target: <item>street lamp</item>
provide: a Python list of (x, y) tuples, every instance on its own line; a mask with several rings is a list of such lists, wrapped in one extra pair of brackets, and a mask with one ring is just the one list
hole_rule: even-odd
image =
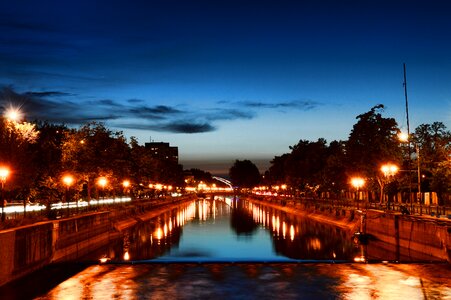
[[(74, 178), (70, 175), (66, 175), (64, 176), (63, 176), (62, 180), (66, 187), (65, 196), (65, 202), (67, 206), (67, 210), (68, 214), (68, 216), (70, 211), (68, 198), (69, 194), (69, 189), (72, 184), (73, 184)], [(77, 203), (77, 211), (78, 209), (78, 201)]]
[(125, 194), (130, 186), (130, 181), (128, 180), (124, 180), (122, 183), (124, 190), (124, 194)]
[(355, 177), (351, 178), (351, 184), (356, 190), (357, 195), (356, 196), (357, 202), (358, 200), (357, 205), (359, 206), (360, 195), (359, 191), (365, 184), (365, 179), (364, 179), (360, 177)]
[(4, 115), (5, 117), (8, 121), (17, 122), (21, 119), (22, 115), (21, 111), (17, 108), (10, 107), (10, 108), (6, 110)]
[(2, 167), (0, 169), (0, 173), (1, 191), (1, 197), (0, 199), (1, 203), (1, 207), (2, 211), (1, 213), (1, 217), (2, 223), (5, 219), (4, 208), (4, 185), (10, 172), (8, 168)]
[(383, 172), (384, 176), (388, 178), (395, 175), (399, 170), (399, 167), (393, 164), (384, 164), (383, 166), (382, 164), (381, 171)]
[(105, 188), (108, 182), (106, 178), (104, 177), (100, 177), (98, 180), (98, 185), (102, 188), (103, 194), (103, 200), (105, 197)]
[[(398, 173), (399, 169), (400, 168), (396, 165), (389, 163), (382, 165), (380, 171), (381, 169), (381, 171), (387, 179), (388, 180), (392, 177)], [(381, 184), (381, 202), (382, 204), (383, 195), (384, 191), (383, 193), (384, 186), (385, 185)]]

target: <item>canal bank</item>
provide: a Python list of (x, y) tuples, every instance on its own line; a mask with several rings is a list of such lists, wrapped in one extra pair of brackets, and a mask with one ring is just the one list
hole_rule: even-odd
[(309, 202), (296, 201), (291, 199), (279, 200), (272, 197), (263, 197), (246, 196), (253, 202), (279, 209), (286, 212), (307, 217), (319, 222), (327, 223), (354, 232), (364, 232), (368, 238), (367, 255), (385, 260), (406, 262), (419, 261), (444, 261), (451, 262), (451, 220), (427, 216), (405, 215), (400, 213), (369, 209), (357, 210), (357, 209), (329, 206), (313, 205)]
[(50, 264), (70, 261), (74, 261), (108, 244), (112, 239), (117, 238), (121, 231), (134, 225), (140, 221), (144, 221), (184, 202), (194, 200), (196, 195), (188, 195), (175, 199), (171, 198), (164, 201), (143, 203), (118, 209), (113, 209), (109, 211), (97, 212), (64, 219), (47, 221), (21, 227), (0, 231), (0, 286), (29, 274)]

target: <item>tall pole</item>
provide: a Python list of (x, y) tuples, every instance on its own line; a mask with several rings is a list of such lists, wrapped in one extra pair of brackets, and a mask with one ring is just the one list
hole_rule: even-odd
[(406, 113), (407, 125), (408, 147), (408, 168), (409, 190), (409, 194), (410, 208), (412, 212), (413, 204), (412, 197), (411, 192), (412, 194), (411, 177), (411, 173), (410, 175), (411, 169), (411, 148), (410, 127), (409, 116), (408, 101), (407, 90), (406, 69), (406, 65), (407, 64), (403, 63), (403, 67), (404, 81), (403, 86), (404, 84), (405, 102)]
[(3, 222), (5, 221), (4, 206), (4, 183), (5, 183), (3, 179), (1, 179), (1, 195), (0, 193), (1, 199), (0, 197), (1, 205), (1, 221)]
[(420, 207), (422, 204), (421, 185), (421, 178), (420, 161), (420, 149), (418, 143), (416, 144), (417, 162), (417, 178), (418, 192), (417, 199), (420, 203)]

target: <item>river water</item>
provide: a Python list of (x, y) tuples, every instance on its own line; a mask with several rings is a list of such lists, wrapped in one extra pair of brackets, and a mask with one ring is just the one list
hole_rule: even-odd
[[(5, 291), (8, 298), (69, 299), (273, 299), (451, 299), (451, 273), (449, 264), (431, 263), (403, 263), (385, 262), (383, 257), (368, 257), (368, 253), (385, 253), (381, 251), (367, 251), (371, 245), (365, 246), (354, 243), (351, 232), (242, 200), (226, 197), (218, 197), (214, 199), (200, 199), (169, 210), (147, 222), (139, 224), (126, 232), (121, 238), (86, 258), (87, 262), (97, 262), (86, 266), (80, 263), (53, 266)], [(18, 289), (19, 284), (30, 286), (30, 289)], [(387, 261), (394, 256), (390, 253), (386, 253)], [(370, 260), (379, 263), (355, 263)]]

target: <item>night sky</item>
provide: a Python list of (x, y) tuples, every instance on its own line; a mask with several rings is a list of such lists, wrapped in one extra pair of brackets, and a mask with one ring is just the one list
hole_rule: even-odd
[(447, 1), (374, 1), (368, 0), (300, 1), (190, 1), (186, 0), (172, 1), (0, 1), (0, 87), (6, 87), (8, 96), (1, 99), (0, 106), (21, 106), (28, 120), (37, 119), (77, 126), (88, 121), (102, 121), (113, 130), (123, 130), (127, 137), (136, 136), (142, 144), (151, 140), (168, 142), (179, 148), (181, 162), (186, 168), (195, 167), (223, 174), (235, 159), (251, 159), (263, 169), (271, 158), (286, 152), (301, 139), (316, 140), (322, 137), (329, 141), (347, 139), (357, 116), (379, 103), (386, 105), (385, 116), (395, 118), (402, 129), (406, 128), (403, 80), (403, 63), (407, 64), (407, 75), (411, 130), (420, 124), (441, 121), (451, 128), (451, 4)]

